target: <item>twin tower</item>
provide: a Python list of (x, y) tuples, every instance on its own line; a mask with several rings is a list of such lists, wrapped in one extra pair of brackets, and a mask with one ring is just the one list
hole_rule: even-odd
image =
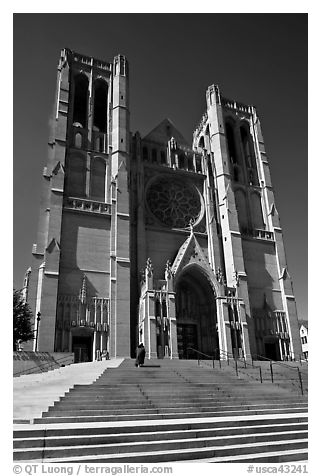
[(76, 361), (93, 361), (99, 352), (108, 352), (110, 357), (132, 355), (137, 344), (143, 341), (149, 358), (194, 358), (196, 350), (223, 360), (229, 354), (248, 357), (262, 356), (278, 360), (296, 357), (301, 353), (296, 305), (286, 262), (283, 241), (260, 124), (255, 108), (223, 97), (215, 84), (206, 91), (206, 111), (193, 135), (192, 144), (188, 143), (170, 120), (166, 119), (143, 138), (137, 133), (131, 136), (129, 123), (128, 64), (124, 56), (116, 56), (112, 64), (63, 49), (58, 63), (57, 86), (47, 162), (43, 172), (43, 184), (37, 241), (32, 250), (33, 260), (25, 279), (25, 293), (35, 316), (34, 326), (38, 333), (37, 347), (30, 341), (30, 349), (52, 352), (74, 352)]

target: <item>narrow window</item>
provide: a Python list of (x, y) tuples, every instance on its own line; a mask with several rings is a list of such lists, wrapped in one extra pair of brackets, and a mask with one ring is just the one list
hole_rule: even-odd
[(242, 145), (243, 152), (247, 167), (252, 167), (251, 158), (251, 153), (249, 140), (249, 136), (247, 128), (241, 125), (240, 130)]
[(97, 79), (94, 84), (94, 125), (98, 130), (100, 132), (107, 133), (107, 107), (108, 87), (106, 82), (101, 79)]
[(208, 156), (208, 163), (207, 161), (208, 167), (208, 175), (210, 180), (214, 179), (213, 178), (213, 172), (211, 163), (210, 156)]
[(147, 147), (143, 147), (143, 159), (144, 161), (148, 161), (148, 151)]
[(234, 131), (232, 126), (230, 123), (226, 123), (225, 130), (226, 128), (226, 135), (228, 150), (229, 156), (232, 163), (236, 163), (237, 161), (236, 149), (235, 144), (234, 135)]
[(195, 161), (196, 163), (196, 170), (198, 173), (202, 173), (202, 166), (201, 157), (196, 157)]
[(79, 123), (83, 128), (87, 128), (88, 104), (88, 79), (85, 74), (80, 74), (75, 77), (74, 82), (74, 92), (73, 115), (73, 123)]
[(157, 151), (156, 149), (152, 149), (152, 162), (157, 162)]

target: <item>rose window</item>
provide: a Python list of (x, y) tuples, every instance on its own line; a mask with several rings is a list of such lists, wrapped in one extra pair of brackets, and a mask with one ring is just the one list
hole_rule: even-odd
[(201, 210), (201, 198), (196, 188), (181, 181), (176, 179), (172, 180), (168, 180), (165, 178), (161, 178), (152, 183), (147, 191), (146, 198), (147, 203), (150, 210), (157, 219), (163, 224), (170, 227), (179, 228), (187, 228), (192, 220), (194, 224), (200, 220)]

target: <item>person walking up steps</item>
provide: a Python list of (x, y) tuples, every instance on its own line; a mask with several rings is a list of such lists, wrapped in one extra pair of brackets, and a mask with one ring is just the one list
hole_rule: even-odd
[(136, 350), (136, 358), (135, 365), (136, 367), (140, 367), (143, 366), (146, 352), (145, 353), (145, 349), (143, 343), (139, 344)]

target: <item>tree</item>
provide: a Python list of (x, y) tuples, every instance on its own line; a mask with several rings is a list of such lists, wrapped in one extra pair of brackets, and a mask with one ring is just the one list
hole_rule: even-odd
[(32, 312), (27, 302), (23, 298), (21, 291), (17, 290), (13, 290), (13, 344), (14, 350), (16, 350), (18, 341), (26, 342), (27, 341), (34, 338), (34, 334), (32, 328), (31, 322)]

